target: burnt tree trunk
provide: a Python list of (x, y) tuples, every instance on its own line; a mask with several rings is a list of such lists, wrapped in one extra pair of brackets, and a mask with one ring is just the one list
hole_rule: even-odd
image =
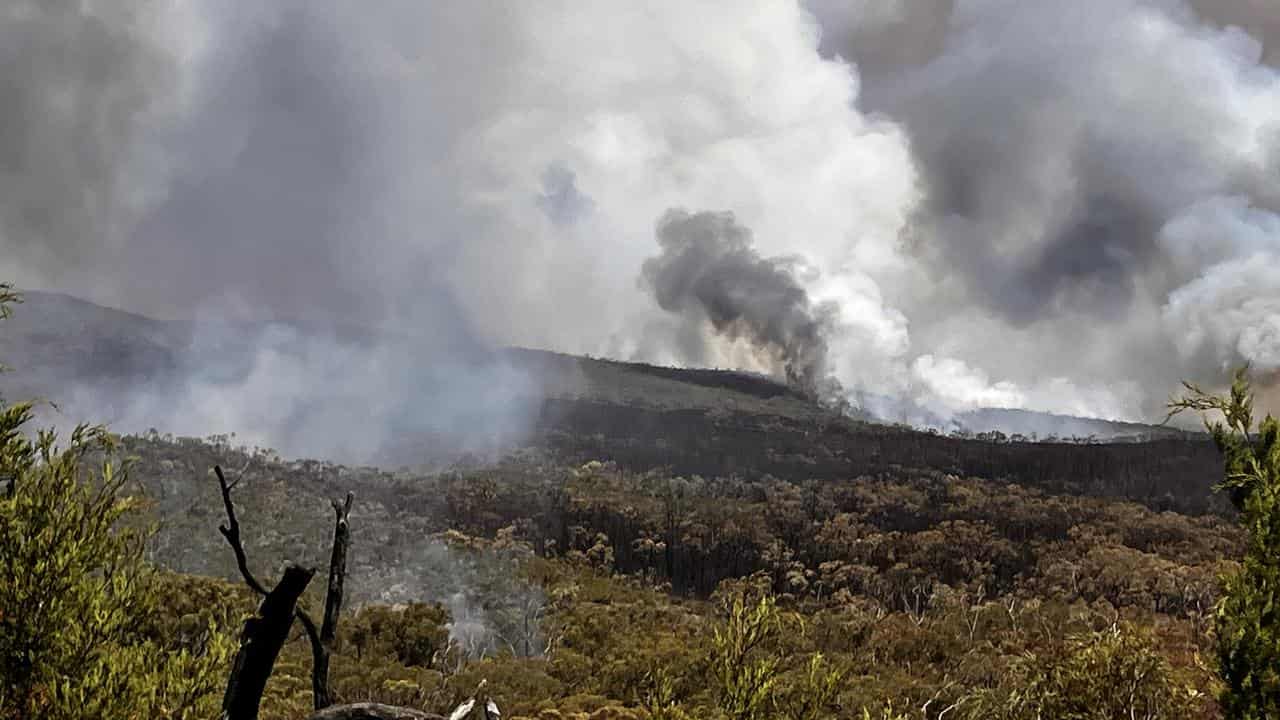
[(307, 623), (307, 630), (311, 640), (313, 656), (313, 671), (312, 675), (314, 707), (318, 712), (334, 703), (328, 687), (329, 665), (343, 599), (347, 554), (350, 538), (348, 518), (354, 495), (348, 493), (345, 502), (341, 503), (336, 500), (332, 502), (336, 517), (329, 572), (323, 623), (317, 637), (313, 623)]
[(266, 594), (255, 617), (249, 618), (245, 623), (240, 646), (235, 658), (223, 702), (222, 720), (257, 720), (262, 696), (278, 655), (289, 634), (298, 600), (314, 575), (314, 571), (290, 564), (274, 588)]
[(348, 492), (344, 502), (332, 501), (336, 519), (322, 626), (318, 628), (308, 613), (296, 604), (316, 571), (293, 565), (287, 567), (284, 576), (269, 593), (249, 569), (231, 494), (244, 472), (233, 482), (228, 481), (220, 466), (214, 466), (228, 522), (218, 528), (233, 550), (240, 571), (247, 585), (264, 598), (257, 615), (246, 622), (224, 698), (222, 720), (256, 720), (265, 686), (295, 617), (300, 621), (309, 639), (313, 654), (312, 683), (316, 718), (338, 720), (422, 720), (438, 717), (408, 709), (367, 703), (334, 707), (328, 681), (330, 660), (343, 600), (347, 557), (350, 542), (349, 515), (354, 497)]

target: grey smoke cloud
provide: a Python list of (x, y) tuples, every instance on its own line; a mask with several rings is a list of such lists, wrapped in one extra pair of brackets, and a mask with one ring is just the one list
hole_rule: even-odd
[[(81, 3), (56, 0), (52, 2), (10, 2), (0, 11), (0, 230), (4, 253), (3, 265), (11, 281), (27, 281), (26, 274), (15, 277), (14, 268), (40, 273), (44, 281), (83, 280), (83, 256), (104, 256), (120, 248), (121, 237), (141, 199), (131, 180), (142, 174), (148, 153), (142, 143), (146, 128), (168, 112), (179, 87), (171, 58), (162, 40), (167, 18), (152, 12), (114, 7), (81, 8)], [(108, 271), (97, 279), (106, 287), (119, 281)]]
[[(404, 79), (384, 67), (438, 37), (407, 37), (396, 25), (426, 26), (426, 13), (405, 4), (376, 19), (348, 15), (343, 4), (282, 3), (260, 8), (232, 8), (219, 3), (123, 5), (28, 2), (8, 5), (3, 51), (14, 55), (4, 66), (0, 118), (10, 166), (0, 207), (0, 272), (26, 288), (50, 287), (174, 321), (186, 327), (168, 347), (173, 365), (127, 385), (88, 378), (73, 387), (39, 388), (60, 404), (62, 421), (109, 420), (120, 430), (162, 429), (182, 434), (236, 433), (240, 441), (349, 462), (414, 462), (437, 450), (482, 450), (519, 440), (527, 427), (532, 380), (485, 353), (490, 342), (453, 293), (449, 256), (466, 237), (444, 167), (454, 121), (466, 122), (465, 103), (450, 84), (430, 79), (447, 71), (431, 63), (412, 69), (432, 91), (397, 107), (392, 93)], [(430, 18), (432, 32), (447, 36), (461, 21), (445, 10)], [(480, 31), (501, 30), (496, 18)], [(466, 68), (451, 68), (461, 82)]]
[(332, 459), (344, 463), (375, 463), (390, 467), (447, 461), (463, 452), (485, 457), (521, 443), (539, 408), (538, 387), (525, 369), (512, 364), (508, 356), (479, 347), (442, 346), (433, 338), (379, 334), (364, 328), (309, 327), (254, 320), (227, 320), (233, 312), (223, 309), (191, 322), (163, 322), (107, 311), (65, 296), (29, 292), (22, 307), (4, 324), (0, 354), (19, 369), (0, 378), (0, 393), (7, 398), (43, 397), (57, 404), (41, 419), (61, 425), (104, 422), (121, 431), (157, 430), (182, 436), (234, 433), (236, 445), (270, 447), (288, 456)]
[[(822, 317), (826, 372), (854, 395), (898, 395), (937, 413), (991, 404), (1130, 419), (1152, 418), (1183, 376), (1210, 382), (1240, 359), (1268, 367), (1274, 336), (1274, 290), (1259, 270), (1276, 254), (1273, 220), (1280, 208), (1280, 93), (1275, 62), (1276, 24), (1266, 0), (1077, 2), (993, 0), (680, 2), (628, 3), (383, 3), (373, 8), (326, 0), (248, 7), (205, 1), (132, 5), (19, 1), (5, 8), (0, 76), (0, 273), (27, 287), (48, 287), (164, 318), (301, 325), (327, 332), (348, 323), (421, 338), (413, 364), (342, 346), (340, 369), (315, 370), (313, 382), (266, 383), (302, 394), (346, 375), (401, 379), (370, 386), (430, 388), (417, 368), (467, 356), (452, 349), (514, 344), (678, 364), (700, 363), (779, 371), (774, 334), (726, 333), (671, 317), (635, 279), (654, 252), (653, 223), (672, 207), (732, 212), (737, 228), (750, 228), (758, 258), (798, 258), (790, 277)], [(227, 413), (210, 432), (255, 422), (269, 438), (295, 417)], [(326, 368), (324, 344), (303, 345), (302, 368)], [(778, 310), (752, 309), (753, 316), (793, 318), (784, 292)]]
[[(459, 213), (448, 156), (475, 103), (455, 83), (467, 84), (482, 51), (469, 58), (441, 41), (452, 33), (501, 38), (501, 18), (420, 9), (411, 3), (389, 5), (375, 17), (353, 12), (342, 3), (286, 2), (251, 8), (208, 2), (143, 4), (22, 2), (7, 6), (16, 23), (5, 23), (5, 49), (24, 61), (5, 64), (5, 124), (19, 123), (20, 133), (5, 132), (10, 157), (27, 160), (11, 172), (2, 221), (5, 256), (1, 270), (24, 286), (65, 290), (163, 318), (189, 318), (212, 307), (236, 306), (257, 318), (406, 326), (459, 339), (472, 331), (450, 288), (449, 256), (477, 220)], [(413, 54), (439, 44), (436, 56), (426, 63)], [(473, 87), (483, 95), (483, 78), (472, 77)]]
[[(662, 309), (677, 314), (698, 329), (690, 335), (701, 337), (701, 326), (708, 323), (716, 334), (733, 339), (743, 338), (766, 354), (766, 361), (790, 381), (813, 391), (827, 376), (827, 317), (835, 308), (816, 306), (794, 274), (794, 259), (761, 257), (754, 248), (750, 231), (737, 224), (732, 213), (697, 212), (672, 209), (658, 221), (656, 235), (663, 253), (644, 262), (641, 276)], [(703, 350), (696, 358), (708, 355)]]
[[(693, 361), (682, 346), (651, 343), (643, 330), (663, 315), (633, 281), (651, 251), (653, 220), (673, 205), (731, 208), (765, 238), (760, 252), (779, 255), (792, 232), (818, 240), (802, 249), (813, 264), (891, 263), (882, 250), (896, 235), (914, 184), (902, 137), (892, 125), (863, 117), (851, 107), (855, 89), (849, 68), (818, 57), (813, 19), (791, 2), (767, 2), (727, 24), (717, 4), (661, 3), (645, 9), (553, 3), (386, 4), (371, 12), (338, 2), (291, 2), (251, 8), (195, 1), (137, 10), (155, 32), (129, 37), (147, 61), (114, 67), (93, 56), (67, 55), (76, 72), (102, 71), (151, 92), (158, 112), (124, 116), (116, 133), (64, 128), (44, 144), (54, 148), (121, 149), (101, 170), (116, 186), (134, 188), (130, 202), (110, 201), (67, 234), (9, 222), (24, 210), (6, 211), (3, 247), (40, 250), (0, 255), (0, 271), (25, 285), (69, 291), (112, 305), (209, 328), (216, 345), (240, 323), (309, 327), (321, 339), (279, 349), (268, 335), (246, 333), (251, 358), (213, 384), (202, 365), (212, 354), (192, 350), (197, 367), (182, 395), (158, 392), (109, 407), (112, 417), (138, 418), (174, 405), (201, 411), (168, 413), (148, 425), (180, 418), (215, 433), (248, 429), (280, 449), (322, 443), (341, 428), (340, 416), (321, 413), (304, 434), (296, 430), (302, 408), (387, 405), (384, 395), (422, 386), (423, 367), (469, 365), (453, 349), (508, 343), (676, 363)], [(68, 53), (67, 30), (89, 14), (122, 33), (138, 24), (106, 4), (54, 14), (31, 1), (21, 11), (48, 22), (26, 28)], [(413, 361), (391, 363), (380, 349), (327, 341), (329, 331), (349, 323), (417, 337)], [(707, 343), (709, 364), (736, 365), (757, 355)], [(55, 217), (79, 213), (75, 200), (34, 190)], [(45, 109), (30, 95), (8, 95), (3, 106), (11, 116)], [(827, 177), (821, 191), (798, 193), (817, 169)], [(276, 408), (267, 413), (232, 401), (264, 398)], [(149, 79), (162, 71), (174, 77), (168, 85)], [(856, 296), (876, 303), (872, 284)], [(583, 73), (583, 58), (603, 59)]]
[(1271, 0), (1192, 0), (1191, 4), (1196, 13), (1205, 21), (1221, 28), (1234, 27), (1240, 28), (1262, 44), (1262, 60), (1273, 66), (1280, 66), (1280, 14)]
[(404, 546), (391, 557), (385, 557), (379, 567), (361, 578), (354, 601), (390, 604), (417, 602), (435, 602), (444, 605), (450, 612), (449, 636), (461, 660), (509, 652), (517, 656), (542, 656), (546, 647), (542, 624), (548, 600), (542, 587), (518, 573), (512, 552), (501, 550), (480, 552), (455, 548), (437, 536), (427, 536), (422, 542)]
[[(1264, 371), (1273, 367), (1274, 284), (1249, 270), (1274, 256), (1280, 145), (1280, 78), (1274, 66), (1278, 12), (1266, 2), (1054, 2), (829, 3), (816, 0), (810, 5), (829, 32), (822, 51), (847, 57), (862, 69), (862, 106), (903, 123), (927, 190), (910, 232), (912, 256), (932, 282), (896, 294), (897, 304), (912, 321), (912, 344), (931, 355), (941, 349), (973, 371), (940, 378), (937, 372), (915, 373), (933, 396), (962, 388), (961, 376), (1007, 380), (1007, 405), (1063, 405), (1042, 380), (1057, 377), (1076, 395), (1102, 389), (1089, 414), (1151, 418), (1181, 377), (1217, 381), (1229, 366), (1248, 360)], [(937, 307), (964, 308), (962, 312), (936, 314)]]

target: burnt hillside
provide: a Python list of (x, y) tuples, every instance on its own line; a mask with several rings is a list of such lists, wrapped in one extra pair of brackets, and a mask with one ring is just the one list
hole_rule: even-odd
[(1135, 499), (1154, 509), (1196, 513), (1225, 510), (1225, 504), (1210, 491), (1222, 469), (1216, 450), (1204, 437), (1192, 435), (1141, 442), (1090, 443), (1006, 442), (956, 438), (890, 426), (837, 419), (822, 422), (743, 412), (713, 413), (696, 409), (663, 410), (579, 400), (547, 399), (538, 423), (541, 442), (569, 460), (609, 459), (634, 469), (666, 466), (676, 473), (717, 477), (735, 475), (749, 480), (769, 475), (785, 480), (834, 479), (894, 472), (903, 469), (926, 469), (1024, 484), (1052, 492)]
[[(510, 348), (494, 353), (489, 361), (503, 363), (528, 378), (533, 395), (510, 400), (514, 411), (527, 421), (522, 435), (507, 439), (508, 447), (533, 446), (570, 461), (611, 460), (634, 471), (664, 466), (679, 474), (756, 479), (770, 476), (789, 481), (840, 479), (915, 469), (1007, 480), (1049, 491), (1135, 499), (1155, 509), (1200, 512), (1224, 507), (1209, 491), (1221, 468), (1215, 451), (1202, 436), (1156, 427), (1067, 418), (1076, 427), (1101, 437), (1149, 437), (1147, 442), (1014, 442), (954, 437), (837, 416), (784, 385), (762, 376), (734, 371), (673, 368), (581, 357), (538, 350)], [(0, 358), (19, 370), (0, 377), (0, 394), (12, 398), (38, 396), (66, 404), (65, 389), (85, 385), (108, 388), (113, 395), (180, 385), (186, 363), (206, 357), (191, 350), (192, 327), (121, 312), (62, 295), (31, 292), (0, 334)], [(404, 432), (389, 440), (384, 464), (412, 466), (437, 462), (453, 452), (448, 442)], [(973, 414), (995, 423), (1042, 421), (1061, 425), (1062, 417), (1018, 411), (992, 411)], [(236, 364), (233, 349), (216, 355), (226, 358), (232, 383)], [(423, 412), (431, 412), (431, 398), (422, 398)]]

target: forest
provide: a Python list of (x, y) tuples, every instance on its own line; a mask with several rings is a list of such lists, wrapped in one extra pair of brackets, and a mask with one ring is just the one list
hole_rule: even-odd
[[(231, 437), (116, 436), (103, 427), (81, 427), (66, 437), (32, 430), (32, 405), (8, 402), (0, 414), (0, 718), (386, 718), (473, 717), (622, 719), (631, 718), (1075, 719), (1268, 717), (1276, 706), (1275, 635), (1266, 600), (1276, 590), (1270, 504), (1280, 464), (1275, 421), (1253, 422), (1244, 374), (1228, 399), (1190, 388), (1183, 409), (1225, 412), (1213, 460), (1194, 487), (1187, 471), (1167, 490), (1141, 457), (1194, 465), (1213, 448), (1201, 439), (1089, 446), (963, 440), (918, 434), (918, 449), (953, 448), (954, 456), (900, 453), (859, 473), (696, 474), (674, 462), (647, 467), (624, 454), (584, 460), (571, 432), (560, 430), (564, 444), (515, 451), (496, 462), (460, 461), (441, 471), (388, 470), (282, 458), (272, 450), (237, 446)], [(804, 453), (829, 446), (819, 432)]]

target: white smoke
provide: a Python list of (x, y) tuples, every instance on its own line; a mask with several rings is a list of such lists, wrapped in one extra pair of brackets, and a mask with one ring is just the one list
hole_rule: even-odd
[(1182, 377), (1218, 382), (1225, 367), (1249, 360), (1262, 364), (1273, 333), (1275, 283), (1254, 275), (1258, 246), (1276, 242), (1271, 216), (1280, 208), (1280, 78), (1274, 66), (1276, 17), (1248, 0), (1188, 4), (1171, 0), (1055, 2), (987, 0), (870, 4), (812, 1), (810, 6), (830, 31), (823, 39), (824, 54), (849, 58), (863, 68), (863, 105), (903, 123), (927, 192), (909, 236), (912, 260), (924, 281), (885, 285), (886, 294), (911, 322), (912, 355), (935, 357), (913, 381), (953, 407), (987, 401), (1132, 420), (1160, 417), (1160, 405)]
[[(374, 325), (453, 345), (512, 344), (633, 359), (763, 369), (751, 347), (668, 318), (638, 283), (642, 262), (658, 253), (655, 225), (669, 208), (734, 213), (763, 259), (799, 258), (794, 275), (815, 307), (833, 303), (826, 367), (856, 398), (882, 392), (950, 412), (988, 404), (1141, 419), (1153, 417), (1181, 377), (1212, 381), (1235, 362), (1275, 363), (1277, 287), (1264, 269), (1275, 255), (1275, 214), (1280, 208), (1280, 81), (1273, 66), (1276, 23), (1247, 0), (1189, 4), (1175, 0), (932, 0), (916, 3), (675, 0), (644, 3), (506, 2), (353, 4), (327, 0), (235, 8), (205, 0), (122, 11), (107, 2), (72, 6), (25, 1), (11, 7), (3, 33), (59, 62), (4, 64), (0, 113), (16, 131), (1, 139), (0, 272), (27, 286), (53, 287), (162, 317), (190, 318), (238, 297), (260, 323), (291, 316)], [(267, 345), (241, 390), (279, 405), (354, 373), (386, 394), (416, 379), (397, 359), (355, 348), (307, 348), (300, 373)], [(196, 379), (185, 416), (215, 432), (247, 426), (270, 442), (298, 413), (251, 414), (212, 399)], [(338, 425), (308, 428), (321, 445)], [(335, 406), (355, 398), (332, 389)]]
[(1275, 269), (1280, 266), (1280, 216), (1250, 207), (1243, 198), (1216, 198), (1191, 208), (1164, 228), (1160, 239), (1173, 261), (1197, 276), (1171, 293), (1163, 310), (1164, 320), (1182, 356), (1201, 366), (1216, 367), (1225, 373), (1242, 360), (1265, 374), (1280, 369), (1280, 280)]

